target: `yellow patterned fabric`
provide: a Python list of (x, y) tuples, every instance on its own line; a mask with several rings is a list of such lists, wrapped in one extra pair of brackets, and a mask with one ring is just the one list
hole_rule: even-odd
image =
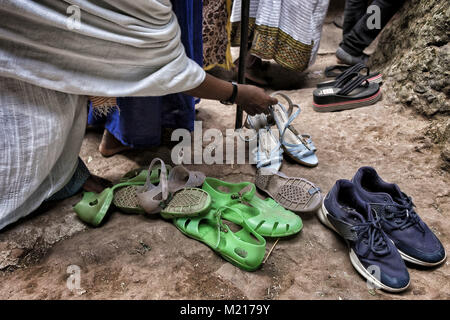
[[(302, 42), (294, 40), (290, 35), (278, 28), (261, 25), (255, 25), (255, 18), (250, 18), (249, 25), (249, 38), (252, 43), (250, 53), (264, 59), (268, 60), (272, 59), (282, 66), (292, 70), (302, 71), (306, 69), (310, 60), (313, 43), (310, 45), (303, 44)], [(232, 46), (240, 46), (240, 31), (241, 27), (240, 22), (232, 23)]]
[(117, 99), (114, 97), (106, 97), (93, 96), (89, 97), (90, 102), (91, 100), (92, 106), (93, 108), (104, 107), (113, 107), (117, 106)]
[(230, 70), (233, 66), (231, 54), (230, 38), (231, 30), (231, 24), (229, 18), (231, 11), (231, 0), (203, 0), (203, 60), (204, 70), (209, 70), (217, 66)]
[[(249, 43), (250, 53), (263, 59), (272, 59), (285, 68), (297, 71), (303, 71), (314, 62), (319, 47), (322, 28), (330, 0), (250, 0)], [(240, 46), (241, 14), (242, 0), (234, 0), (230, 20), (232, 24), (231, 41), (232, 46)]]

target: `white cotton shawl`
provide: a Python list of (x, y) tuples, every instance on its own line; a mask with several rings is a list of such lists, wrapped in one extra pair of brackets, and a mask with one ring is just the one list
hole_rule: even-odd
[[(180, 39), (180, 29), (169, 0), (65, 0), (0, 0), (0, 76), (18, 79), (45, 88), (72, 94), (112, 97), (123, 96), (156, 96), (185, 91), (195, 88), (203, 82), (205, 74), (201, 67), (187, 57)], [(77, 27), (74, 13), (79, 9), (81, 22)]]

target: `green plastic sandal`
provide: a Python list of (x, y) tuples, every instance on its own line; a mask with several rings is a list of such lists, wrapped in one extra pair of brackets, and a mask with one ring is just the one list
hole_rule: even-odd
[(193, 218), (182, 218), (174, 219), (175, 226), (183, 233), (188, 236), (206, 244), (228, 261), (234, 265), (246, 271), (253, 271), (259, 268), (264, 258), (266, 242), (264, 238), (256, 232), (241, 218), (241, 223), (235, 223), (242, 228), (237, 232), (233, 232), (222, 220), (226, 214), (237, 216), (241, 213), (231, 207), (223, 207), (219, 209), (211, 209), (205, 216)]
[(210, 195), (205, 191), (201, 189), (197, 188), (184, 188), (174, 194), (172, 198), (167, 205), (160, 213), (163, 218), (167, 219), (183, 217), (193, 217), (200, 216), (206, 214), (210, 210), (212, 201)]
[(75, 205), (73, 209), (81, 220), (93, 226), (99, 226), (107, 212), (108, 211), (113, 200), (114, 194), (115, 189), (125, 187), (123, 186), (138, 185), (142, 185), (138, 182), (124, 182), (116, 185), (111, 188), (107, 188), (99, 194), (92, 192), (84, 192), (82, 200)]
[[(85, 192), (81, 201), (74, 206), (74, 210), (81, 220), (93, 226), (99, 226), (114, 200), (114, 194), (126, 188), (134, 188), (141, 186), (145, 183), (148, 172), (147, 170), (135, 169), (126, 173), (119, 184), (117, 184), (111, 188), (107, 188), (99, 194), (92, 192)], [(151, 180), (153, 184), (159, 182), (160, 165), (151, 171)]]
[[(148, 168), (142, 167), (139, 168), (131, 170), (124, 175), (120, 180), (120, 182), (139, 182), (143, 184), (141, 185), (145, 184), (147, 177), (148, 172)], [(157, 183), (159, 180), (161, 166), (159, 165), (155, 165), (155, 168), (152, 170), (150, 178), (152, 182)], [(167, 175), (172, 169), (173, 168), (169, 165), (165, 165), (167, 169)]]
[(218, 179), (207, 177), (202, 188), (210, 195), (213, 201), (213, 207), (218, 208), (224, 206), (229, 206), (239, 211), (241, 215), (232, 214), (228, 212), (224, 214), (224, 218), (239, 225), (242, 216), (248, 225), (261, 235), (265, 237), (284, 237), (299, 233), (303, 226), (301, 218), (294, 213), (284, 208), (271, 198), (261, 199), (255, 195), (256, 189), (255, 185), (249, 182), (235, 183), (230, 183), (222, 181)]

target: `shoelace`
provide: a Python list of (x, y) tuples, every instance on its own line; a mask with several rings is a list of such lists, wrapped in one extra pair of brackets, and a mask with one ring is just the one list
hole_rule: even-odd
[[(415, 206), (412, 200), (412, 198), (403, 194), (403, 199), (402, 197), (403, 204), (394, 203), (390, 204), (376, 204), (382, 206), (384, 212), (383, 219), (389, 221), (391, 225), (398, 229), (404, 230), (404, 229), (415, 225), (419, 226), (419, 227), (422, 232), (426, 232), (423, 228), (419, 223), (420, 219), (414, 209)], [(396, 208), (395, 212), (392, 208)], [(391, 209), (387, 208), (390, 207)]]
[[(391, 251), (384, 236), (380, 224), (380, 219), (377, 215), (377, 219), (371, 220), (355, 225), (352, 229), (358, 232), (358, 235), (361, 237), (367, 235), (368, 242), (370, 250), (376, 255), (381, 256), (388, 254)], [(376, 215), (376, 212), (373, 213)]]

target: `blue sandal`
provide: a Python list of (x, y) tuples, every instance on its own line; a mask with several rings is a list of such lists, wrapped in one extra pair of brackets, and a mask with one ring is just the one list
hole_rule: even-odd
[(281, 147), (281, 143), (275, 136), (270, 128), (270, 127), (258, 130), (258, 146), (254, 153), (255, 153), (256, 167), (261, 170), (264, 174), (274, 174), (278, 172), (282, 164), (283, 154), (283, 150)]
[(241, 137), (245, 142), (250, 141), (257, 137), (257, 147), (252, 151), (257, 169), (261, 169), (264, 174), (276, 174), (280, 169), (283, 158), (283, 151), (279, 139), (275, 136), (270, 128), (269, 120), (265, 114), (260, 114), (253, 116), (247, 116), (245, 126), (254, 129), (257, 133), (254, 138), (247, 140)]
[[(315, 153), (317, 149), (312, 141), (311, 136), (306, 134), (299, 134), (295, 128), (291, 124), (299, 114), (301, 110), (299, 106), (292, 103), (289, 97), (282, 93), (278, 92), (272, 94), (272, 97), (277, 95), (283, 97), (289, 104), (288, 112), (281, 103), (269, 107), (273, 118), (280, 132), (280, 137), (281, 143), (286, 153), (295, 161), (300, 164), (310, 167), (314, 167), (318, 165), (318, 159)], [(299, 110), (292, 114), (293, 108), (297, 108)]]

